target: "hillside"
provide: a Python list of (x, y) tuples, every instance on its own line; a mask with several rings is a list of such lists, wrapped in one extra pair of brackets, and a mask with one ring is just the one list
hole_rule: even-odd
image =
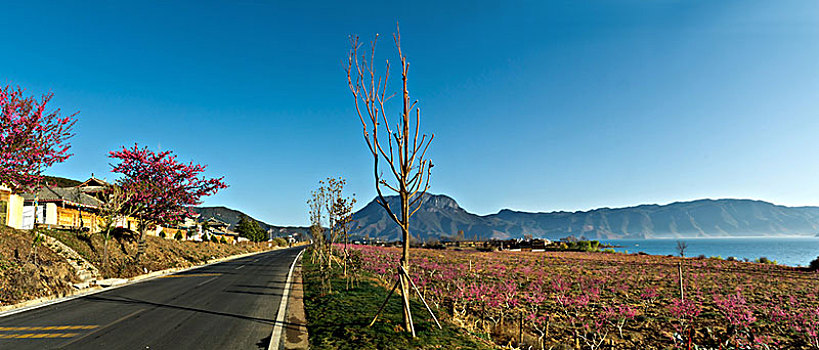
[(47, 175), (43, 176), (44, 182), (53, 187), (71, 187), (79, 185), (83, 182), (80, 181), (61, 177), (54, 176), (50, 176)]
[[(193, 211), (201, 215), (200, 220), (206, 220), (209, 218), (215, 218), (231, 225), (233, 229), (242, 216), (247, 215), (240, 211), (222, 206), (217, 206), (215, 207), (196, 207), (192, 208)], [(275, 235), (279, 236), (294, 233), (305, 233), (309, 231), (309, 229), (304, 227), (284, 227), (272, 225), (251, 217), (253, 220), (257, 221), (262, 229), (266, 231), (272, 229)]]
[[(514, 211), (505, 209), (496, 214), (481, 216), (470, 213), (458, 206), (457, 202), (448, 196), (430, 194), (423, 199), (422, 208), (413, 216), (411, 231), (421, 240), (431, 237), (439, 238), (456, 235), (459, 230), (464, 230), (466, 239), (481, 238), (518, 238), (526, 234), (553, 239), (573, 235), (596, 239), (630, 238), (693, 237), (767, 236), (801, 235), (812, 236), (819, 232), (819, 207), (785, 207), (762, 201), (733, 199), (712, 200), (708, 199), (674, 203), (666, 205), (645, 205), (623, 208), (604, 208), (587, 211), (536, 213)], [(359, 225), (354, 233), (389, 240), (398, 240), (401, 232), (374, 200), (353, 215)], [(387, 200), (393, 208), (398, 206), (398, 197), (392, 196)]]

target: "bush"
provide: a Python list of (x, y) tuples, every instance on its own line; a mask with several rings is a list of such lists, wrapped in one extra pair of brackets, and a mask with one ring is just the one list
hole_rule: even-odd
[(778, 264), (776, 263), (778, 262), (769, 260), (767, 257), (760, 257), (760, 258), (755, 260), (756, 263), (765, 264)]
[(809, 266), (809, 270), (814, 271), (819, 271), (819, 257), (816, 258), (816, 259), (810, 262)]
[(177, 240), (182, 240), (183, 236), (181, 232), (182, 231), (179, 231), (174, 235), (174, 239)]
[(164, 238), (166, 238), (166, 234), (164, 230), (159, 233), (159, 237)]
[(219, 241), (220, 243), (225, 244), (227, 243), (227, 240), (223, 237), (221, 237)]
[(281, 237), (275, 237), (274, 240), (278, 246), (282, 246), (283, 247), (288, 245), (288, 241)]

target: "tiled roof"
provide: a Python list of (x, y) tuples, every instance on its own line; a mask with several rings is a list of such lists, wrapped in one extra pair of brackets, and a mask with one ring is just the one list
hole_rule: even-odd
[[(37, 192), (37, 200), (42, 203), (49, 202), (64, 203), (75, 206), (98, 208), (103, 204), (99, 199), (84, 193), (75, 187), (55, 187), (51, 188), (47, 187), (42, 187)], [(22, 195), (26, 202), (35, 200), (35, 193), (23, 193)]]

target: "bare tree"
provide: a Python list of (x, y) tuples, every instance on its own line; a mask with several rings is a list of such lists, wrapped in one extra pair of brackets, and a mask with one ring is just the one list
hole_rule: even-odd
[(111, 233), (117, 220), (125, 220), (135, 212), (135, 207), (130, 204), (134, 193), (126, 192), (120, 185), (114, 185), (107, 188), (103, 191), (103, 202), (99, 209), (99, 213), (104, 231), (103, 260), (103, 266), (106, 266), (108, 262), (108, 245)]
[[(311, 224), (311, 233), (315, 241), (312, 257), (318, 260), (322, 279), (322, 288), (324, 293), (332, 293), (331, 283), (329, 281), (334, 260), (339, 266), (338, 258), (333, 256), (333, 244), (341, 237), (346, 237), (348, 226), (351, 221), (352, 210), (356, 199), (349, 197), (344, 197), (343, 190), (347, 181), (340, 177), (338, 178), (329, 178), (325, 181), (319, 181), (319, 188), (311, 192), (311, 197), (308, 201)], [(345, 260), (343, 264), (345, 277), (346, 275), (346, 260), (348, 255), (345, 247), (344, 256)], [(327, 228), (325, 229), (323, 223), (325, 216), (327, 220)]]
[(687, 243), (684, 241), (678, 240), (676, 243), (676, 249), (678, 253), (681, 257), (685, 257), (685, 253), (688, 247)]
[[(363, 129), (363, 134), (374, 161), (375, 188), (378, 196), (377, 201), (402, 230), (403, 252), (399, 268), (400, 279), (405, 329), (415, 335), (409, 303), (410, 285), (409, 272), (410, 222), (410, 218), (419, 208), (424, 195), (429, 188), (429, 180), (433, 163), (424, 156), (434, 136), (420, 133), (420, 109), (416, 106), (417, 101), (411, 101), (408, 86), (408, 78), (409, 64), (401, 49), (400, 32), (398, 28), (393, 37), (401, 67), (401, 96), (402, 108), (394, 129), (390, 125), (386, 111), (387, 103), (396, 93), (388, 93), (390, 63), (387, 59), (383, 73), (377, 72), (374, 65), (375, 51), (378, 35), (373, 39), (369, 52), (359, 55), (359, 51), (362, 47), (357, 36), (351, 36), (348, 63), (346, 70), (348, 82)], [(385, 188), (398, 194), (400, 201), (400, 207), (392, 208), (381, 191)], [(385, 176), (382, 171), (385, 167), (390, 175)]]

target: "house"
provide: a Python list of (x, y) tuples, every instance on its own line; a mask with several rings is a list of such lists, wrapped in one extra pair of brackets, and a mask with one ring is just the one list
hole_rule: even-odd
[(206, 226), (209, 232), (225, 232), (229, 231), (230, 224), (215, 218), (211, 217), (204, 221), (202, 225)]
[(37, 225), (44, 225), (67, 229), (89, 230), (95, 232), (100, 230), (100, 219), (98, 215), (99, 208), (103, 202), (95, 197), (85, 193), (78, 187), (49, 187), (45, 186), (31, 193), (23, 193), (24, 204), (22, 214), (21, 229), (30, 229)]
[(24, 202), (23, 197), (14, 193), (10, 188), (0, 184), (0, 225), (4, 225), (18, 229), (22, 228), (22, 217)]
[(212, 239), (212, 237), (216, 237), (218, 239), (224, 238), (228, 243), (234, 244), (239, 241), (239, 234), (230, 230), (230, 224), (215, 218), (209, 218), (204, 221), (202, 225), (207, 227), (206, 232), (203, 233), (205, 239)]
[(103, 180), (98, 179), (94, 177), (93, 172), (90, 178), (81, 184), (76, 186), (80, 191), (86, 194), (93, 196), (102, 201), (105, 201), (104, 194), (105, 190), (110, 188), (112, 186), (110, 184)]

